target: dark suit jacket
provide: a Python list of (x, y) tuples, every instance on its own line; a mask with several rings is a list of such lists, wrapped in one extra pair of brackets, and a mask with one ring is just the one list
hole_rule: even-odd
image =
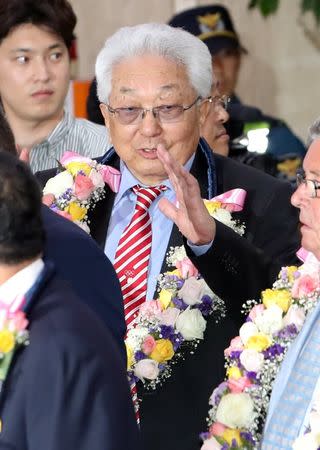
[(18, 351), (15, 355), (0, 396), (0, 414), (2, 425), (0, 436), (0, 450), (140, 450), (139, 435), (134, 415), (125, 369), (114, 340), (104, 325), (95, 316), (90, 309), (77, 298), (67, 284), (56, 276), (52, 267), (46, 266), (44, 276), (33, 292), (26, 311), (29, 322), (29, 332), (30, 344)]
[(46, 233), (45, 260), (50, 260), (54, 262), (59, 276), (70, 283), (77, 294), (100, 318), (112, 333), (125, 362), (126, 358), (123, 342), (126, 328), (124, 317), (122, 296), (118, 279), (111, 263), (95, 242), (82, 230), (78, 226), (54, 213), (47, 206), (42, 207), (42, 216)]
[[(208, 411), (208, 400), (214, 386), (221, 382), (225, 374), (223, 350), (228, 346), (230, 339), (238, 334), (238, 328), (243, 320), (240, 311), (243, 301), (251, 297), (257, 297), (261, 289), (269, 286), (281, 265), (296, 262), (295, 252), (299, 246), (299, 238), (297, 230), (297, 212), (290, 204), (291, 186), (261, 172), (224, 157), (198, 149), (194, 161), (191, 171), (199, 181), (202, 197), (208, 198), (209, 184), (216, 195), (233, 188), (244, 188), (248, 193), (243, 211), (232, 215), (246, 225), (245, 239), (221, 224), (217, 224), (217, 234), (210, 252), (200, 258), (193, 258), (210, 287), (227, 302), (228, 317), (217, 325), (213, 319), (209, 319), (204, 339), (198, 347), (194, 355), (188, 355), (174, 367), (172, 377), (154, 392), (146, 392), (141, 385), (137, 386), (142, 400), (140, 411), (142, 437), (147, 450), (193, 450), (199, 448), (198, 434), (206, 429), (206, 418)], [(108, 224), (114, 200), (114, 195), (109, 189), (106, 198), (99, 203), (92, 213), (91, 220), (91, 234), (104, 249)], [(183, 244), (183, 238), (174, 225), (168, 247)], [(119, 162), (115, 154), (107, 163), (118, 167)], [(165, 261), (161, 271), (166, 270)]]

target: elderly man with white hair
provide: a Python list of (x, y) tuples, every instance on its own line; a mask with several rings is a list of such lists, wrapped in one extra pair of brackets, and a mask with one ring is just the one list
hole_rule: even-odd
[[(244, 299), (257, 295), (261, 288), (271, 283), (268, 274), (257, 279), (250, 277), (256, 266), (264, 266), (271, 259), (277, 262), (275, 272), (284, 264), (293, 263), (298, 246), (297, 216), (289, 201), (291, 190), (288, 185), (222, 156), (214, 154), (204, 139), (200, 139), (200, 128), (210, 110), (210, 94), (213, 83), (211, 57), (206, 45), (186, 31), (163, 24), (145, 24), (122, 28), (108, 39), (97, 57), (96, 76), (101, 110), (114, 147), (100, 161), (121, 171), (121, 182), (116, 194), (106, 187), (106, 195), (90, 214), (90, 232), (113, 263), (121, 283), (128, 333), (128, 349), (129, 365), (134, 358), (140, 368), (132, 379), (132, 391), (134, 399), (138, 390), (137, 417), (140, 421), (142, 436), (146, 450), (194, 450), (199, 444), (198, 434), (203, 428), (211, 385), (223, 377), (223, 351), (240, 319), (240, 305)], [(156, 286), (158, 275), (168, 270), (166, 257), (170, 247), (183, 246), (199, 268), (205, 270), (205, 281), (226, 303), (228, 315), (208, 316), (206, 312), (208, 297), (211, 311), (215, 307), (210, 290), (206, 286), (204, 299), (181, 300), (181, 293), (165, 302), (162, 294), (159, 302), (148, 303), (159, 295)], [(218, 204), (236, 210), (233, 216), (244, 232), (242, 236), (225, 224), (214, 219), (207, 211), (203, 199), (211, 199), (220, 195)], [(146, 310), (170, 308), (171, 320), (158, 333), (135, 320), (140, 308)], [(195, 323), (183, 323), (190, 331), (197, 335), (189, 352), (187, 332), (176, 334), (184, 313), (197, 309)], [(199, 278), (194, 267), (185, 270), (185, 278)], [(142, 370), (141, 360), (149, 364), (151, 358), (154, 371)], [(169, 361), (172, 370), (157, 383)], [(154, 389), (146, 389), (149, 379), (154, 378)], [(223, 108), (223, 103), (216, 97), (216, 109)], [(238, 197), (246, 197), (243, 207), (238, 204)], [(142, 349), (136, 351), (138, 343)]]

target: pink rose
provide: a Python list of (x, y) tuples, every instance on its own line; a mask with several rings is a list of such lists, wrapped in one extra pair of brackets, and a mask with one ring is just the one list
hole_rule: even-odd
[(222, 448), (222, 447), (217, 440), (213, 437), (210, 438), (205, 440), (201, 448), (201, 450), (221, 450)]
[(143, 303), (140, 307), (139, 311), (139, 315), (145, 316), (145, 317), (149, 319), (160, 314), (162, 310), (160, 302), (157, 300), (150, 300), (152, 301), (147, 301)]
[[(12, 319), (12, 320), (14, 327), (15, 330), (22, 331), (26, 329), (29, 323), (25, 316), (25, 313), (21, 311), (19, 311), (15, 313)], [(11, 328), (9, 325), (9, 329)]]
[(226, 357), (230, 356), (231, 352), (234, 351), (239, 351), (243, 350), (243, 343), (239, 335), (231, 340), (230, 345), (227, 349), (225, 349), (224, 353)]
[(315, 290), (317, 286), (317, 280), (311, 276), (307, 274), (308, 275), (303, 275), (297, 279), (296, 280), (292, 288), (292, 296), (295, 298), (301, 298), (307, 295)]
[(181, 276), (185, 279), (189, 277), (195, 277), (198, 275), (198, 271), (191, 261), (187, 256), (180, 261), (177, 261), (176, 266), (179, 270), (181, 274)]
[(216, 422), (209, 427), (209, 431), (211, 435), (216, 436), (221, 436), (224, 432), (226, 428), (222, 423)]
[(142, 381), (145, 379), (153, 380), (156, 379), (159, 373), (158, 362), (154, 360), (150, 359), (143, 359), (138, 362), (135, 366), (134, 370), (134, 374)]
[(79, 174), (74, 178), (74, 183), (75, 193), (79, 200), (87, 200), (93, 191), (94, 189), (94, 185), (91, 179), (85, 175)]
[(169, 326), (174, 326), (176, 320), (180, 313), (180, 310), (176, 308), (172, 307), (169, 307), (161, 313), (159, 317), (161, 324)]
[(252, 384), (250, 381), (247, 377), (241, 377), (237, 379), (234, 379), (232, 378), (227, 381), (229, 390), (232, 392), (230, 393), (239, 393), (243, 392), (245, 388), (250, 386)]
[(298, 331), (300, 331), (301, 330), (305, 320), (305, 314), (302, 308), (300, 308), (296, 305), (291, 305), (287, 313), (284, 317), (283, 320), (283, 324), (286, 326), (291, 324), (295, 325)]
[(258, 304), (253, 307), (249, 314), (249, 318), (253, 321), (254, 321), (256, 317), (260, 315), (265, 309), (264, 305), (262, 304)]
[(146, 336), (142, 344), (142, 350), (146, 355), (150, 355), (154, 349), (156, 345), (156, 342), (152, 335), (147, 335), (149, 336)]

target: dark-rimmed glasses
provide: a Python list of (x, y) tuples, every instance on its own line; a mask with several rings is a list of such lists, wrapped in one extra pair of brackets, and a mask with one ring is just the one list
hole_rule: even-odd
[(317, 191), (320, 190), (320, 182), (316, 180), (307, 179), (304, 170), (299, 170), (301, 171), (297, 172), (296, 177), (297, 187), (303, 185), (306, 190), (309, 197), (312, 198), (317, 198)]
[(147, 112), (151, 112), (154, 118), (158, 119), (162, 123), (172, 123), (181, 121), (183, 118), (184, 112), (188, 110), (194, 106), (203, 97), (198, 96), (193, 103), (187, 106), (179, 105), (162, 105), (154, 107), (149, 109), (140, 107), (131, 107), (113, 108), (107, 104), (108, 111), (116, 117), (121, 124), (126, 125), (137, 124), (141, 122), (144, 118)]

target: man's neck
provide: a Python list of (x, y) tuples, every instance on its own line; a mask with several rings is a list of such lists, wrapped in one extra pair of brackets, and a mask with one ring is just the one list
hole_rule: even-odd
[(53, 118), (43, 121), (28, 121), (22, 120), (18, 118), (13, 118), (7, 115), (7, 119), (11, 128), (13, 132), (16, 144), (18, 151), (24, 149), (31, 150), (35, 146), (43, 142), (51, 133), (56, 127), (63, 117), (63, 110), (60, 114)]

